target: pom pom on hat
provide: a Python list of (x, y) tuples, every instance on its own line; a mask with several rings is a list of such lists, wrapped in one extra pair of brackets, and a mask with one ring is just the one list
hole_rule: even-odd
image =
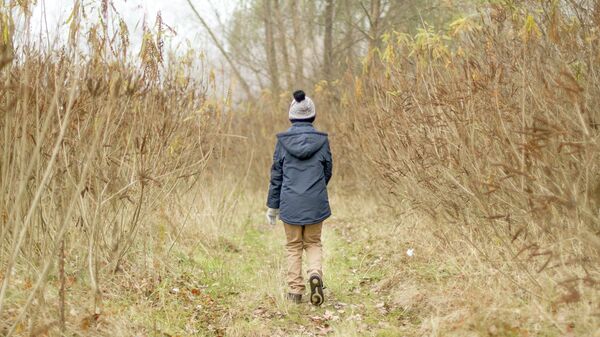
[(306, 97), (305, 93), (301, 90), (298, 90), (293, 93), (293, 98), (294, 96), (295, 101), (299, 103), (303, 101)]

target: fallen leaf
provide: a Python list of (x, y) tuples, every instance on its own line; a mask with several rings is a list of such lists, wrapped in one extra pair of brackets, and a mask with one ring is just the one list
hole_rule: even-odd
[(80, 325), (82, 330), (88, 330), (91, 326), (96, 324), (98, 321), (100, 317), (100, 314), (96, 313), (89, 316), (87, 316), (83, 318)]
[(263, 307), (259, 307), (253, 311), (253, 315), (257, 317), (265, 318), (269, 319), (274, 317), (274, 314), (268, 311), (269, 310)]
[(389, 309), (387, 305), (383, 302), (382, 302), (375, 305), (375, 309), (376, 307), (382, 315), (387, 315), (389, 313)]
[(342, 302), (338, 302), (333, 304), (333, 307), (339, 311), (340, 310), (346, 306), (347, 306), (347, 304)]
[(317, 330), (316, 335), (320, 335), (321, 336), (326, 335), (332, 332), (333, 332), (333, 328), (329, 326), (324, 326), (322, 327), (317, 327)]
[(575, 337), (574, 328), (575, 330), (575, 325), (574, 323), (571, 323), (567, 324), (567, 325), (565, 337)]
[(326, 320), (330, 320), (335, 321), (339, 319), (339, 316), (333, 314), (333, 312), (326, 310), (323, 316), (324, 319)]
[(37, 337), (48, 336), (49, 330), (59, 322), (55, 321), (54, 321), (33, 329), (32, 330), (30, 334), (31, 337)]
[(71, 287), (72, 285), (76, 283), (77, 280), (76, 277), (72, 276), (67, 276), (66, 279), (66, 285), (67, 287)]

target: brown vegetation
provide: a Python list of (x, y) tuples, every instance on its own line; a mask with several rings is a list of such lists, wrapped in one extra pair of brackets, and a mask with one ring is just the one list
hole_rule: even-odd
[[(421, 21), (415, 35), (394, 31), (395, 9), (377, 0), (364, 7), (344, 1), (325, 1), (322, 64), (310, 65), (305, 59), (318, 53), (301, 47), (311, 34), (297, 15), (281, 18), (288, 6), (272, 0), (253, 2), (253, 11), (238, 13), (234, 28), (249, 45), (235, 44), (233, 51), (255, 50), (253, 34), (264, 34), (263, 61), (242, 53), (227, 60), (240, 68), (237, 78), (251, 70), (265, 88), (249, 103), (230, 107), (231, 90), (215, 101), (214, 73), (208, 71), (208, 81), (194, 80), (195, 54), (165, 56), (159, 16), (155, 34), (147, 27), (139, 61), (114, 51), (128, 48), (126, 28), (109, 44), (105, 27), (96, 24), (86, 34), (91, 55), (82, 56), (73, 45), (47, 53), (15, 45), (10, 36), (12, 22), (3, 15), (0, 30), (6, 32), (0, 57), (0, 266), (0, 333), (4, 335), (84, 331), (103, 321), (104, 328), (94, 330), (102, 336), (118, 325), (123, 336), (135, 332), (162, 333), (155, 321), (161, 312), (167, 322), (184, 316), (194, 323), (184, 331), (217, 335), (271, 335), (308, 334), (310, 329), (295, 330), (307, 312), (290, 308), (283, 300), (274, 234), (263, 234), (263, 201), (275, 132), (286, 128), (287, 93), (295, 83), (314, 84), (308, 91), (317, 101), (317, 125), (330, 133), (336, 168), (331, 190), (335, 214), (325, 244), (331, 244), (330, 270), (344, 279), (328, 278), (335, 314), (310, 315), (318, 324), (316, 331), (347, 336), (380, 330), (411, 335), (552, 335), (598, 335), (600, 296), (600, 149), (598, 11), (597, 1), (529, 1), (479, 6), (474, 14), (452, 21), (444, 31)], [(120, 296), (141, 301), (136, 313), (124, 313)], [(85, 307), (76, 319), (70, 319), (68, 310), (74, 302)], [(367, 35), (352, 47), (345, 44), (362, 30)], [(364, 12), (365, 26), (354, 27), (352, 19)], [(121, 317), (103, 320), (110, 305)], [(411, 260), (402, 250), (414, 246), (417, 256)], [(333, 330), (323, 322), (344, 319)], [(72, 38), (76, 41), (81, 27), (72, 25)], [(178, 242), (182, 247), (177, 258), (170, 252)], [(313, 3), (301, 2), (304, 9), (317, 10)], [(244, 22), (264, 29), (241, 29)], [(285, 42), (292, 33), (302, 39)], [(278, 325), (273, 316), (291, 323)], [(76, 290), (82, 299), (68, 298)], [(265, 18), (258, 8), (274, 15)], [(138, 317), (134, 323), (122, 317)]]
[[(600, 150), (598, 123), (600, 116), (594, 107), (598, 104), (598, 45), (587, 41), (599, 30), (591, 14), (556, 2), (510, 8), (497, 6), (469, 18), (461, 19), (451, 24), (451, 35), (446, 37), (425, 28), (413, 38), (393, 32), (385, 36), (386, 44), (379, 53), (366, 61), (365, 75), (354, 82), (355, 90), (349, 101), (340, 131), (353, 144), (368, 156), (367, 161), (386, 182), (388, 188), (429, 216), (436, 225), (432, 228), (453, 247), (453, 240), (468, 242), (492, 265), (502, 271), (506, 278), (534, 294), (554, 301), (560, 301), (540, 279), (548, 277), (566, 293), (573, 295), (586, 288), (597, 290), (600, 285), (599, 254), (599, 213), (594, 192), (599, 180)], [(517, 272), (525, 273), (526, 277), (516, 279)], [(581, 15), (574, 29), (575, 14)], [(357, 163), (365, 158), (354, 157)]]
[[(159, 48), (153, 49), (152, 56), (142, 52), (142, 67), (130, 67), (125, 59), (102, 52), (101, 40), (94, 27), (89, 33), (90, 46), (96, 53), (82, 59), (75, 49), (44, 53), (22, 46), (17, 49), (5, 41), (2, 51), (2, 61), (0, 108), (1, 113), (0, 176), (1, 250), (0, 331), (2, 335), (11, 335), (23, 327), (25, 319), (35, 326), (46, 317), (54, 317), (64, 331), (65, 282), (74, 275), (87, 274), (91, 290), (89, 313), (98, 313), (102, 306), (102, 279), (106, 273), (119, 272), (140, 232), (146, 232), (145, 220), (156, 209), (176, 196), (193, 188), (215, 148), (217, 135), (224, 120), (223, 107), (206, 97), (206, 84), (189, 78), (191, 64), (182, 58), (164, 64), (164, 75), (157, 79), (156, 65), (147, 60), (162, 60)], [(43, 306), (48, 288), (59, 289), (60, 307)], [(148, 33), (148, 44), (155, 38)], [(58, 261), (59, 268), (56, 272), (53, 267)]]

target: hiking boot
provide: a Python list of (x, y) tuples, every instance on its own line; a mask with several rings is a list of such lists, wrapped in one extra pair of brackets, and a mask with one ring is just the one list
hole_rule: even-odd
[(321, 277), (317, 274), (310, 276), (309, 282), (311, 291), (311, 293), (310, 300), (312, 304), (316, 306), (320, 306), (324, 301), (323, 287), (323, 283)]
[(300, 304), (302, 299), (302, 295), (301, 294), (297, 294), (289, 293), (287, 295), (287, 299), (291, 301), (296, 304)]

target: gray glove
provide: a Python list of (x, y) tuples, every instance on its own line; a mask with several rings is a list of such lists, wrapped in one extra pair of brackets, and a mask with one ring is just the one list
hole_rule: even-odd
[(268, 208), (266, 215), (267, 223), (271, 225), (275, 225), (278, 217), (279, 215), (279, 209)]

